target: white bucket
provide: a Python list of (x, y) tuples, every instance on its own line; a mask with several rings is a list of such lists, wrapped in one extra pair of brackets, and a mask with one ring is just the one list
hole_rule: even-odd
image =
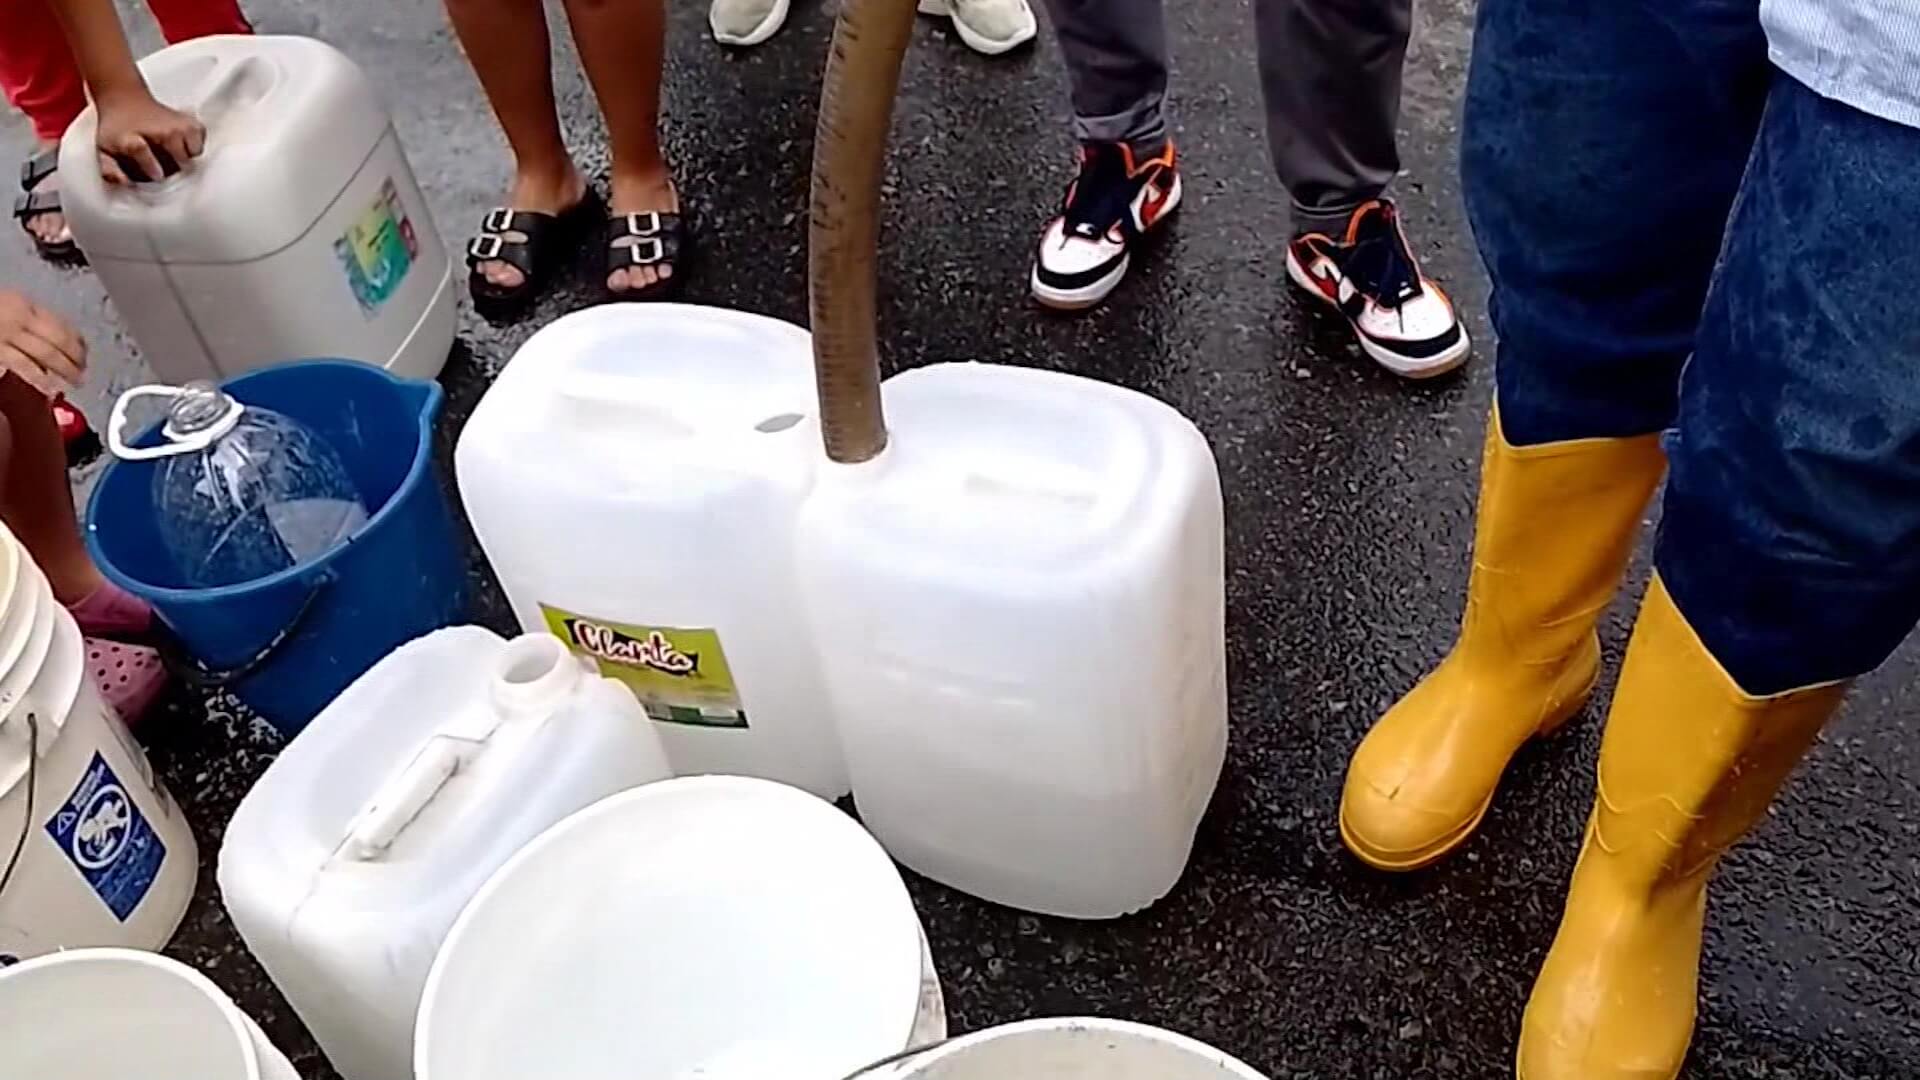
[(1154, 1027), (1123, 1021), (1088, 1018), (1056, 1018), (1025, 1021), (980, 1031), (850, 1076), (846, 1080), (999, 1080), (1268, 1080), (1264, 1076), (1228, 1055), (1196, 1040)]
[(125, 1080), (142, 1077), (188, 1080), (300, 1080), (288, 1061), (218, 987), (194, 969), (153, 953), (116, 949), (82, 949), (43, 957), (0, 972), (0, 1080)]
[(602, 800), (550, 829), (500, 868), (453, 926), (426, 983), (415, 1040), (417, 1080), (781, 1080), (834, 1078), (944, 1032), (936, 981), (928, 986), (925, 942), (910, 898), (891, 860), (859, 825), (830, 804), (794, 788), (765, 780), (714, 776), (666, 780)]
[(4, 607), (0, 607), (0, 718), (7, 716), (23, 701), (46, 669), (55, 629), (55, 613), (60, 609), (45, 578), (32, 563), (24, 560), (19, 565), (15, 590)]
[[(0, 659), (13, 661), (0, 670), (0, 966), (60, 949), (99, 946), (158, 949), (170, 939), (191, 900), (198, 868), (197, 846), (184, 818), (84, 669), (84, 641), (70, 614), (56, 602), (46, 580), (10, 537), (0, 530), (0, 564), (13, 560), (12, 588), (0, 613)], [(29, 628), (16, 636), (15, 627), (24, 621)]]

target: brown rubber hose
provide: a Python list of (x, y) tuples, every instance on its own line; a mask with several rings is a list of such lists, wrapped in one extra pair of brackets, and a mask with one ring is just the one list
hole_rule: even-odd
[(881, 403), (875, 301), (879, 197), (892, 112), (916, 11), (916, 0), (842, 0), (823, 82), (811, 179), (809, 278), (812, 336), (823, 439), (830, 460), (849, 464), (869, 461), (886, 447), (887, 437)]

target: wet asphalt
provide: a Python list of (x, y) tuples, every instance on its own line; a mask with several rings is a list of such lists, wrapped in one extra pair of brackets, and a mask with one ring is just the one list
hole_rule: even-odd
[[(1184, 411), (1211, 437), (1226, 488), (1233, 741), (1226, 772), (1181, 887), (1149, 912), (1101, 925), (1027, 916), (913, 879), (958, 1031), (1036, 1015), (1099, 1014), (1162, 1024), (1215, 1044), (1274, 1077), (1505, 1077), (1530, 980), (1550, 941), (1588, 803), (1600, 722), (1595, 708), (1564, 737), (1523, 751), (1480, 835), (1450, 863), (1414, 877), (1382, 878), (1344, 856), (1333, 823), (1346, 756), (1371, 720), (1442, 654), (1454, 632), (1467, 569), (1478, 442), (1492, 379), (1484, 283), (1464, 225), (1455, 173), (1457, 122), (1471, 24), (1470, 0), (1424, 2), (1407, 81), (1399, 194), (1418, 250), (1469, 315), (1480, 353), (1464, 376), (1416, 387), (1371, 368), (1336, 324), (1290, 295), (1281, 255), (1287, 214), (1266, 162), (1245, 0), (1173, 5), (1177, 120), (1189, 198), (1173, 231), (1106, 309), (1078, 319), (1040, 314), (1023, 297), (1028, 245), (1066, 181), (1065, 81), (1051, 43), (996, 60), (975, 56), (931, 19), (917, 29), (897, 115), (881, 261), (882, 343), (889, 368), (968, 358), (1075, 371), (1154, 393)], [(1861, 686), (1757, 837), (1730, 857), (1713, 893), (1700, 1028), (1687, 1076), (1702, 1078), (1860, 1078), (1920, 1076), (1920, 696), (1912, 647)], [(686, 298), (805, 322), (805, 196), (815, 103), (832, 13), (818, 0), (800, 0), (787, 30), (752, 52), (727, 52), (708, 39), (701, 4), (674, 4), (667, 99), (670, 150), (698, 220), (703, 253)], [(356, 57), (384, 92), (444, 235), (457, 246), (504, 186), (504, 145), (435, 3), (251, 1), (261, 30), (320, 36)], [(200, 896), (171, 952), (208, 970), (294, 1055), (308, 1080), (333, 1076), (237, 939), (217, 903), (210, 866), (225, 818), (275, 748), (241, 708), (180, 695), (146, 727), (158, 764), (198, 828), (206, 864)], [(96, 371), (81, 401), (98, 423), (111, 394), (145, 374), (92, 277), (40, 267), (19, 236), (0, 235), (0, 283), (24, 288), (76, 319), (93, 338)], [(444, 446), (514, 348), (542, 323), (593, 298), (582, 276), (511, 328), (462, 317), (462, 341), (443, 378), (450, 395)], [(605, 139), (580, 73), (563, 42), (557, 71), (563, 112), (582, 165), (605, 176)], [(512, 621), (474, 553), (478, 620), (508, 631)], [(1644, 568), (1602, 628), (1614, 670)], [(0, 119), (0, 161), (25, 152), (25, 126)]]

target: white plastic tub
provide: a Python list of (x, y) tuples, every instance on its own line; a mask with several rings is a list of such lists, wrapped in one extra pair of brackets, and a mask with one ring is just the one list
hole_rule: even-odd
[(737, 776), (668, 780), (604, 800), (548, 831), (497, 872), (457, 921), (429, 976), (416, 1035), (416, 1080), (694, 1080), (830, 1080), (945, 1031), (936, 992), (929, 993), (924, 943), (911, 901), (891, 861), (858, 824), (828, 803), (788, 786)]
[(917, 1053), (897, 1062), (859, 1074), (860, 1080), (1267, 1080), (1261, 1074), (1217, 1049), (1173, 1032), (1131, 1022), (1089, 1018), (1052, 1018), (1027, 1021), (987, 1029)]
[(52, 955), (0, 970), (0, 1080), (300, 1080), (297, 1073), (252, 1020), (206, 977), (185, 965), (151, 953), (116, 949), (84, 949)]

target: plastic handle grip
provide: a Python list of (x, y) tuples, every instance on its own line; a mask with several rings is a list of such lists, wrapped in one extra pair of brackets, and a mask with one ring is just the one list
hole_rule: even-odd
[(209, 142), (214, 139), (222, 122), (229, 114), (257, 103), (267, 95), (276, 80), (277, 72), (273, 65), (257, 56), (250, 56), (219, 69), (199, 95), (193, 112), (207, 126)]
[(110, 155), (129, 180), (135, 183), (155, 183), (178, 174), (181, 170), (181, 166), (166, 149), (158, 145), (149, 144), (149, 149), (161, 170), (161, 175), (157, 177), (147, 175), (138, 161), (127, 155), (117, 153)]
[(349, 828), (343, 851), (346, 857), (358, 861), (370, 860), (385, 852), (461, 767), (466, 755), (455, 740), (436, 736), (396, 775), (388, 781), (362, 809)]
[(231, 429), (245, 407), (234, 399), (221, 419), (201, 431), (183, 437), (173, 438), (159, 446), (146, 448), (132, 447), (125, 440), (129, 404), (142, 397), (177, 399), (185, 393), (185, 389), (159, 384), (149, 384), (134, 387), (126, 391), (116, 400), (108, 423), (108, 446), (116, 458), (133, 461), (150, 460), (203, 450)]
[(573, 372), (559, 382), (557, 388), (560, 395), (577, 403), (615, 406), (635, 422), (649, 425), (658, 432), (689, 436), (695, 429), (684, 421), (675, 411), (662, 405), (655, 384), (649, 380), (626, 378), (614, 375)]

